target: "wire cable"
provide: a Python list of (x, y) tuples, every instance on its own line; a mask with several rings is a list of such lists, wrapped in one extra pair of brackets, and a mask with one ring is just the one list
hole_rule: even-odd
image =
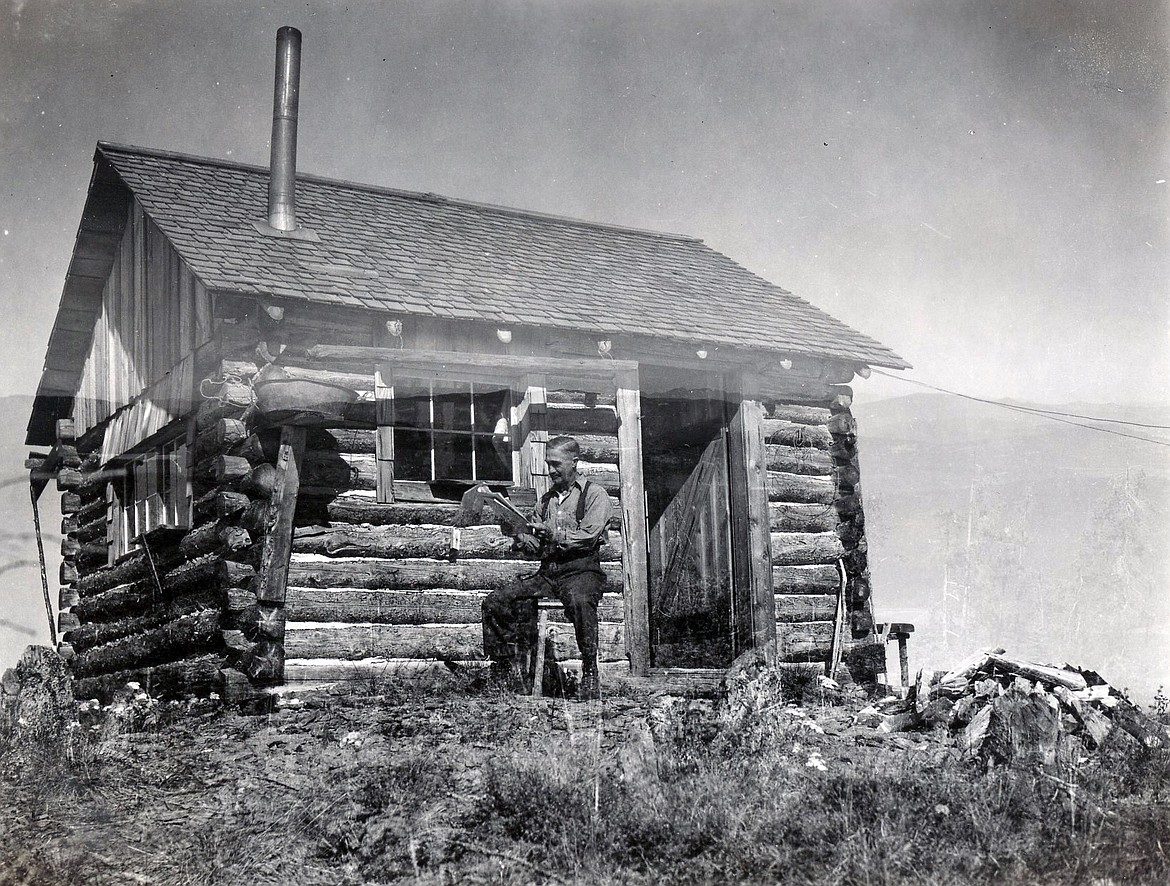
[(1115, 419), (1110, 419), (1028, 407), (980, 397), (953, 391), (920, 381), (892, 374), (875, 367), (871, 371), (883, 376), (952, 396), (971, 401), (999, 407), (1045, 419), (1116, 436), (1170, 447), (1170, 442), (1081, 423), (1071, 419), (1083, 419), (1089, 421), (1106, 422), (1144, 428), (1170, 430), (1170, 426), (1147, 424)]

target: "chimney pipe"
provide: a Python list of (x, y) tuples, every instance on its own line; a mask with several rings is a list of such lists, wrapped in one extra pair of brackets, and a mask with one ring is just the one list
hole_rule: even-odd
[(295, 203), (295, 185), (297, 128), (299, 100), (301, 46), (301, 32), (294, 27), (284, 26), (277, 31), (277, 40), (269, 186), (268, 193), (268, 224), (277, 231), (290, 232), (296, 230)]

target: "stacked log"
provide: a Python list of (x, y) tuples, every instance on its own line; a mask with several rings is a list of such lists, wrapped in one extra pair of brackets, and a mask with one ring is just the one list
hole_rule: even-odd
[[(488, 512), (477, 525), (458, 527), (459, 504), (417, 491), (392, 503), (376, 502), (373, 467), (374, 431), (351, 428), (310, 431), (305, 457), (306, 471), (298, 506), (284, 610), (285, 681), (305, 682), (335, 680), (340, 675), (374, 667), (380, 673), (413, 673), (428, 662), (482, 663), (481, 603), (487, 593), (535, 570), (536, 563), (519, 555)], [(613, 399), (569, 391), (548, 392), (547, 435), (574, 434), (582, 445), (581, 473), (614, 496), (619, 493), (617, 423)], [(600, 658), (604, 661), (626, 661), (619, 524), (615, 518), (602, 553), (607, 592), (600, 605)], [(551, 618), (552, 655), (558, 660), (579, 660), (571, 626), (559, 611)], [(337, 466), (339, 460), (351, 468), (349, 478), (343, 477)]]
[(58, 651), (67, 661), (74, 657), (74, 649), (69, 640), (69, 633), (81, 624), (75, 608), (80, 600), (76, 585), (83, 572), (97, 565), (99, 551), (102, 560), (106, 555), (104, 546), (106, 507), (104, 491), (88, 480), (99, 469), (100, 440), (88, 440), (79, 445), (72, 420), (64, 419), (56, 423), (57, 441), (49, 458), (57, 463), (57, 488), (62, 494), (61, 510), (63, 514), (57, 626), (59, 638)]
[(771, 530), (772, 570), (777, 622), (778, 656), (781, 662), (828, 662), (839, 648), (855, 679), (870, 681), (884, 669), (883, 651), (874, 634), (856, 439), (856, 424), (851, 414), (852, 390), (845, 385), (827, 385), (817, 400), (766, 400), (763, 424)]
[(65, 639), (72, 653), (71, 664), (78, 696), (107, 699), (128, 681), (136, 681), (158, 696), (205, 694), (223, 685), (223, 670), (237, 665), (248, 650), (230, 642), (246, 620), (238, 598), (250, 592), (258, 551), (256, 534), (242, 523), (253, 496), (243, 490), (255, 469), (252, 460), (239, 452), (249, 438), (250, 395), (246, 376), (235, 366), (221, 365), (219, 377), (227, 380), (204, 394), (210, 397), (186, 420), (192, 428), (191, 517), (186, 529), (170, 528), (148, 532), (136, 548), (113, 562), (87, 551), (107, 538), (106, 472), (101, 471), (95, 457), (82, 462), (83, 476), (73, 489), (78, 498), (69, 518), (76, 527), (68, 538), (77, 544), (72, 563), (76, 580), (70, 589), (73, 621)]

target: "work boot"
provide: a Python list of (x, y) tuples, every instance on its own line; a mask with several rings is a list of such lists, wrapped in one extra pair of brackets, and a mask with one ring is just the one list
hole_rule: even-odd
[(600, 699), (600, 683), (596, 660), (583, 662), (581, 679), (577, 692), (577, 700), (582, 701), (595, 701)]

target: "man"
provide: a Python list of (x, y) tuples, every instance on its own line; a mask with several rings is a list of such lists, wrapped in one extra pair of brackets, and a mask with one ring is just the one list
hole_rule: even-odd
[(545, 460), (553, 487), (538, 501), (527, 530), (514, 536), (515, 549), (542, 558), (539, 570), (489, 594), (482, 603), (484, 647), (496, 673), (512, 679), (522, 655), (526, 659), (536, 643), (536, 600), (545, 596), (559, 599), (574, 627), (577, 644), (582, 657), (582, 677), (577, 697), (585, 701), (600, 698), (597, 659), (598, 626), (597, 607), (603, 593), (605, 579), (599, 555), (611, 514), (610, 498), (603, 488), (579, 476), (577, 468), (580, 448), (575, 439), (560, 435), (547, 442)]

